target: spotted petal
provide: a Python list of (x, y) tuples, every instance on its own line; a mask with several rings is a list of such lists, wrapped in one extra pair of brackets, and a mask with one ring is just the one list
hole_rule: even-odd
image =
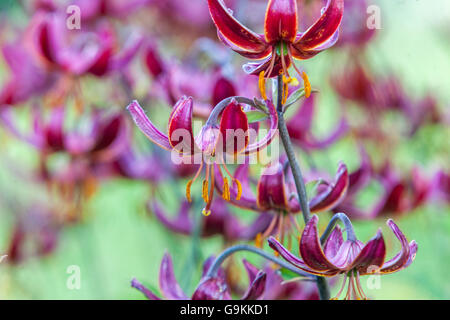
[(328, 0), (326, 8), (322, 12), (321, 17), (305, 32), (299, 37), (296, 40), (291, 46), (293, 57), (300, 59), (305, 59), (304, 54), (316, 54), (335, 43), (338, 36), (337, 32), (342, 19), (344, 8), (344, 0)]
[(212, 19), (218, 30), (225, 39), (243, 50), (253, 53), (260, 53), (268, 50), (269, 45), (265, 43), (261, 35), (255, 33), (243, 25), (237, 20), (233, 16), (229, 9), (224, 4), (222, 0), (208, 0), (208, 6)]
[(267, 7), (265, 18), (265, 24), (264, 28), (265, 32), (265, 38), (268, 43), (274, 43), (283, 40), (289, 42), (294, 42), (297, 32), (298, 23), (297, 19), (297, 4), (296, 0), (269, 0)]

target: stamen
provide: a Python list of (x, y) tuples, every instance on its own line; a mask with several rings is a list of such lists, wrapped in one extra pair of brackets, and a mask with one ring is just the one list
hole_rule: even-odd
[(258, 233), (255, 238), (255, 246), (258, 248), (262, 248), (262, 242), (263, 240), (262, 233)]
[(223, 191), (222, 196), (224, 200), (229, 201), (230, 201), (230, 192), (229, 188), (228, 179), (226, 177), (224, 178)]
[(191, 195), (191, 186), (193, 182), (193, 180), (189, 180), (186, 185), (186, 197), (189, 203), (192, 202)]
[[(206, 207), (202, 210), (202, 214), (205, 216), (209, 216), (211, 213), (211, 212), (210, 208), (212, 203), (214, 192), (214, 170), (212, 167), (211, 174), (211, 187), (209, 191), (209, 196), (207, 195)], [(207, 172), (209, 173), (209, 165), (207, 168)], [(208, 191), (208, 188), (206, 188), (206, 191)]]
[(240, 199), (242, 195), (242, 187), (241, 182), (237, 179), (233, 179), (237, 187), (237, 191), (236, 200), (240, 200)]
[(265, 76), (264, 78), (265, 70), (261, 71), (259, 75), (259, 79), (258, 84), (261, 95), (264, 100), (267, 100), (267, 97), (265, 89)]
[[(237, 191), (236, 200), (240, 200), (240, 199), (242, 195), (242, 186), (241, 182), (232, 175), (226, 165), (224, 161), (222, 161), (222, 164), (224, 169), (229, 176), (236, 185), (237, 187)], [(219, 167), (219, 172), (220, 170), (220, 165)]]
[(302, 78), (304, 83), (305, 95), (306, 98), (309, 98), (311, 94), (311, 85), (308, 78), (307, 74), (304, 71), (302, 74)]
[(208, 180), (204, 180), (203, 182), (202, 191), (202, 197), (205, 203), (206, 202), (207, 204), (208, 200), (208, 188), (209, 184)]
[(194, 182), (195, 182), (202, 170), (204, 161), (202, 161), (199, 168), (196, 173), (193, 179), (192, 179), (187, 182), (186, 189), (186, 197), (188, 201), (188, 202), (192, 202), (191, 195), (191, 187)]

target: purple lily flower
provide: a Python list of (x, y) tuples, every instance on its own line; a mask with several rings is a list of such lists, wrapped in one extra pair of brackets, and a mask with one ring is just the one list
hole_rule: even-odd
[[(169, 300), (231, 300), (231, 296), (227, 285), (223, 269), (219, 269), (217, 276), (211, 277), (206, 277), (207, 272), (214, 260), (214, 257), (211, 257), (204, 262), (202, 277), (196, 289), (190, 299), (188, 298), (179, 285), (175, 277), (172, 260), (167, 252), (163, 258), (161, 264), (159, 278), (159, 286), (164, 297)], [(246, 300), (256, 300), (264, 290), (266, 276), (264, 272), (260, 272), (250, 284), (246, 292), (241, 299)], [(139, 290), (150, 300), (160, 300), (160, 298), (134, 278), (131, 282), (131, 286)]]
[[(264, 231), (268, 226), (272, 218), (268, 213), (263, 213), (248, 225), (243, 225), (228, 209), (225, 202), (221, 199), (215, 199), (211, 207), (212, 214), (206, 217), (203, 221), (203, 227), (201, 235), (205, 237), (213, 236), (218, 234), (223, 236), (225, 242), (228, 243), (239, 241), (253, 240), (257, 234)], [(187, 235), (192, 234), (194, 227), (193, 217), (189, 216), (189, 211), (193, 205), (187, 201), (183, 201), (175, 218), (170, 219), (155, 199), (153, 199), (147, 203), (148, 209), (155, 214), (155, 217), (166, 227), (171, 231)]]
[(356, 238), (351, 221), (343, 214), (336, 214), (344, 222), (348, 239), (344, 241), (340, 227), (331, 225), (332, 229), (322, 244), (317, 231), (318, 216), (314, 215), (306, 225), (301, 236), (299, 245), (301, 258), (295, 256), (273, 237), (269, 238), (269, 245), (288, 262), (302, 270), (315, 275), (330, 277), (341, 274), (346, 275), (343, 284), (336, 297), (340, 297), (348, 278), (349, 284), (345, 299), (366, 299), (360, 283), (360, 276), (377, 273), (386, 274), (397, 272), (409, 266), (415, 258), (417, 250), (417, 244), (414, 240), (409, 243), (397, 225), (390, 218), (387, 223), (401, 243), (401, 250), (391, 260), (385, 261), (386, 251), (385, 242), (380, 228), (374, 237), (365, 244)]

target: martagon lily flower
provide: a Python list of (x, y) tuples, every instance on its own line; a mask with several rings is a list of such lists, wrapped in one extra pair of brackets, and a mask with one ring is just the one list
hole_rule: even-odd
[[(345, 299), (367, 299), (361, 287), (360, 276), (372, 274), (389, 274), (403, 269), (409, 266), (415, 258), (418, 246), (414, 240), (409, 243), (397, 225), (390, 218), (387, 223), (401, 243), (401, 250), (391, 259), (385, 262), (386, 249), (384, 240), (380, 228), (374, 237), (365, 244), (357, 239), (350, 221), (346, 215), (342, 213), (334, 215), (323, 235), (320, 239), (317, 230), (318, 218), (315, 214), (306, 225), (300, 239), (299, 248), (301, 258), (295, 256), (273, 237), (269, 238), (269, 245), (287, 261), (298, 268), (311, 274), (328, 277), (332, 277), (339, 274), (344, 274), (345, 278), (342, 286), (334, 299), (338, 299), (346, 285), (347, 279), (349, 283)], [(340, 227), (335, 225), (338, 219), (344, 223), (347, 236), (345, 242)]]
[[(183, 157), (187, 157), (189, 161), (200, 161), (200, 166), (193, 179), (188, 181), (186, 188), (186, 198), (191, 202), (191, 186), (201, 173), (204, 166), (206, 167), (206, 175), (202, 187), (202, 197), (206, 205), (202, 213), (209, 216), (214, 193), (215, 177), (216, 169), (223, 182), (223, 191), (222, 196), (225, 200), (230, 201), (230, 186), (227, 178), (222, 174), (221, 167), (225, 170), (238, 190), (235, 198), (240, 199), (242, 192), (242, 187), (240, 181), (232, 176), (225, 163), (228, 156), (247, 155), (258, 152), (269, 144), (277, 133), (277, 113), (273, 104), (270, 100), (266, 100), (267, 109), (270, 122), (270, 127), (266, 135), (262, 139), (252, 142), (249, 128), (249, 124), (247, 116), (239, 102), (253, 104), (252, 100), (240, 97), (225, 99), (214, 108), (205, 124), (201, 129), (198, 136), (194, 138), (192, 120), (193, 98), (184, 96), (174, 106), (168, 122), (168, 136), (157, 129), (149, 119), (137, 101), (133, 101), (127, 108), (136, 124), (149, 140), (167, 150), (173, 150)], [(220, 114), (220, 124), (218, 120)]]
[(260, 75), (260, 88), (263, 99), (265, 96), (265, 80), (282, 74), (286, 92), (287, 84), (296, 80), (289, 76), (288, 68), (292, 65), (304, 82), (308, 98), (310, 90), (310, 85), (306, 73), (300, 71), (292, 61), (296, 59), (303, 60), (309, 59), (326, 49), (334, 45), (338, 39), (339, 33), (338, 29), (342, 20), (344, 8), (344, 0), (328, 0), (327, 4), (318, 20), (304, 32), (298, 32), (297, 0), (269, 0), (266, 11), (264, 27), (264, 34), (256, 33), (246, 27), (233, 17), (232, 13), (225, 5), (222, 0), (208, 0), (209, 10), (214, 23), (217, 27), (219, 39), (234, 51), (247, 58), (262, 61), (244, 65), (244, 71), (250, 74)]

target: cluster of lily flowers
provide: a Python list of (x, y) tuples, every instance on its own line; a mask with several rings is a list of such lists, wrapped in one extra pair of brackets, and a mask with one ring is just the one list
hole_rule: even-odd
[[(366, 3), (362, 0), (346, 0), (344, 14), (344, 0), (313, 1), (277, 0), (163, 0), (80, 0), (68, 1), (34, 0), (22, 8), (29, 18), (24, 26), (11, 27), (13, 21), (0, 25), (3, 58), (10, 72), (0, 91), (0, 122), (9, 144), (20, 140), (35, 151), (37, 164), (28, 170), (8, 157), (1, 159), (11, 172), (46, 195), (40, 199), (19, 204), (2, 195), (1, 202), (14, 215), (15, 223), (7, 252), (6, 263), (19, 264), (31, 257), (51, 254), (57, 246), (63, 229), (82, 221), (85, 206), (108, 179), (127, 179), (147, 183), (152, 191), (147, 203), (148, 212), (169, 232), (189, 236), (200, 226), (201, 242), (212, 236), (222, 237), (224, 248), (240, 243), (251, 244), (290, 266), (300, 277), (287, 281), (274, 261), (256, 265), (243, 260), (248, 279), (248, 287), (237, 281), (240, 270), (231, 262), (222, 267), (219, 258), (211, 257), (204, 262), (203, 273), (190, 299), (228, 299), (239, 296), (243, 299), (318, 299), (320, 295), (314, 281), (318, 277), (330, 278), (334, 286), (336, 276), (342, 275), (343, 283), (336, 296), (351, 299), (365, 299), (360, 276), (392, 273), (410, 266), (418, 249), (417, 242), (408, 240), (394, 221), (431, 202), (446, 205), (450, 204), (450, 173), (439, 169), (430, 174), (418, 166), (405, 173), (392, 160), (395, 147), (417, 134), (423, 126), (448, 126), (449, 117), (442, 112), (437, 99), (432, 95), (412, 99), (397, 76), (377, 73), (364, 56), (377, 31), (366, 28)], [(342, 116), (326, 138), (313, 134), (321, 92), (314, 87), (314, 77), (309, 77), (304, 62), (325, 50), (330, 54), (348, 53), (348, 63), (331, 71), (329, 81), (338, 101), (336, 108)], [(312, 215), (302, 228), (302, 205), (290, 163), (282, 147), (278, 157), (261, 166), (261, 154), (278, 145), (280, 117), (291, 114), (286, 124), (291, 142), (308, 164), (303, 179), (309, 190), (307, 206)], [(312, 155), (323, 153), (345, 139), (354, 143), (360, 166), (350, 171), (343, 162), (335, 163), (335, 173), (331, 176), (315, 164)], [(380, 230), (365, 243), (357, 239), (350, 219), (376, 221), (381, 217), (389, 217), (387, 224), (400, 243), (400, 251), (387, 260), (387, 246)], [(176, 280), (171, 255), (166, 253), (161, 262), (159, 281), (162, 297), (168, 299), (189, 299)], [(158, 187), (165, 183), (184, 187), (184, 195), (175, 196), (177, 212), (168, 212), (167, 198)], [(67, 5), (78, 5), (81, 13), (81, 29), (70, 30), (66, 27)], [(379, 184), (381, 191), (375, 202), (367, 208), (360, 207), (360, 195), (371, 184)], [(384, 127), (383, 118), (393, 112), (404, 124), (397, 133)], [(149, 299), (161, 299), (159, 295), (134, 278), (131, 284)], [(239, 21), (251, 5), (253, 14), (245, 22), (265, 29), (263, 34), (256, 33)], [(319, 235), (318, 214), (325, 220), (332, 217), (324, 232)], [(241, 67), (236, 61), (238, 54), (248, 61)], [(161, 114), (169, 110), (171, 116), (161, 121)], [(374, 149), (383, 151), (375, 157), (370, 154)], [(258, 12), (265, 19), (252, 21)], [(160, 123), (167, 123), (167, 130), (158, 129)], [(298, 251), (291, 243), (298, 238)], [(229, 132), (242, 132), (237, 136), (229, 136)], [(197, 121), (204, 123), (199, 129), (195, 125)]]

